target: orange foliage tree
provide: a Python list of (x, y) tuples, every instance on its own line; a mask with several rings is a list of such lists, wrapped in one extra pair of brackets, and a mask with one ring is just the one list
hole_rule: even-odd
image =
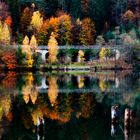
[(15, 69), (17, 65), (17, 60), (15, 51), (10, 50), (12, 51), (5, 51), (5, 53), (3, 53), (3, 55), (1, 59), (2, 59), (2, 60), (5, 64), (8, 69)]
[(11, 16), (8, 16), (5, 20), (4, 22), (5, 22), (10, 28), (12, 24), (12, 20)]
[(89, 45), (94, 43), (94, 39), (96, 31), (95, 30), (95, 25), (93, 21), (89, 18), (86, 18), (82, 20), (82, 27), (80, 33), (80, 40), (81, 44), (85, 45)]
[(134, 22), (136, 18), (135, 14), (130, 10), (128, 10), (124, 13), (123, 18), (123, 20), (126, 22)]

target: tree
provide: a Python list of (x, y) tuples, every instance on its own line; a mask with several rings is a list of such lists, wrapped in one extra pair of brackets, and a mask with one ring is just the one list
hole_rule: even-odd
[(31, 11), (29, 8), (30, 7), (26, 7), (21, 14), (21, 20), (20, 18), (21, 27), (21, 31), (25, 34), (27, 31), (31, 21), (32, 12)]
[(56, 40), (54, 35), (52, 31), (48, 44), (49, 58), (49, 62), (53, 63), (57, 61), (58, 47), (58, 45), (57, 40)]
[(83, 16), (86, 17), (89, 15), (89, 0), (81, 0), (81, 4), (82, 8)]
[(98, 44), (102, 45), (106, 42), (105, 41), (102, 35), (98, 35), (100, 36), (97, 36), (96, 40), (96, 44)]
[(30, 42), (30, 48), (33, 50), (35, 50), (37, 47), (38, 46), (37, 41), (34, 35), (32, 35)]
[(18, 49), (16, 51), (17, 62), (20, 66), (22, 64), (24, 59), (25, 59), (25, 55), (22, 51), (22, 50), (21, 46), (18, 46)]
[(28, 36), (25, 36), (23, 41), (23, 45), (29, 45), (29, 40)]
[(12, 24), (12, 20), (11, 16), (8, 16), (5, 20), (4, 22), (5, 22), (10, 28)]
[(17, 66), (17, 60), (15, 51), (11, 51), (13, 50), (9, 51), (5, 51), (3, 54), (2, 58), (1, 58), (4, 63), (5, 63), (7, 68), (10, 69), (15, 69)]
[(79, 50), (78, 53), (78, 62), (84, 62), (85, 58), (84, 57), (84, 52), (81, 50)]
[(43, 18), (41, 17), (41, 13), (38, 11), (34, 12), (33, 13), (33, 17), (32, 15), (31, 23), (30, 23), (34, 30), (35, 29), (37, 31), (39, 31), (43, 23)]
[(81, 44), (86, 45), (90, 45), (94, 43), (94, 39), (96, 31), (95, 30), (95, 25), (93, 21), (89, 18), (86, 18), (82, 20), (82, 27), (80, 33), (80, 40)]
[(107, 54), (107, 49), (103, 47), (102, 48), (99, 54), (101, 60), (105, 59), (105, 58)]
[(123, 20), (127, 22), (134, 22), (136, 17), (135, 17), (134, 13), (130, 10), (128, 10), (124, 13), (123, 18)]
[(61, 35), (59, 40), (60, 44), (66, 45), (67, 44), (71, 44), (72, 42), (72, 26), (71, 17), (69, 16), (70, 15), (64, 14), (58, 18), (60, 19), (59, 34)]
[(59, 31), (60, 19), (57, 17), (52, 17), (49, 19), (48, 28), (48, 32), (51, 32), (48, 34), (51, 34), (53, 32), (57, 40), (58, 39), (59, 39), (60, 36)]
[(27, 62), (27, 66), (30, 67), (34, 66), (33, 65), (34, 60), (33, 60), (32, 56), (33, 54), (29, 45), (29, 40), (28, 36), (25, 36), (24, 40), (23, 41), (22, 49), (22, 53), (25, 53)]
[(45, 20), (43, 23), (41, 28), (38, 34), (38, 43), (42, 45), (47, 45), (49, 37), (48, 39), (48, 33), (49, 35), (48, 31), (49, 25), (48, 27), (49, 23), (49, 20)]
[(9, 45), (10, 43), (11, 35), (10, 34), (10, 30), (7, 24), (5, 22), (1, 30), (1, 34), (0, 41), (2, 45)]

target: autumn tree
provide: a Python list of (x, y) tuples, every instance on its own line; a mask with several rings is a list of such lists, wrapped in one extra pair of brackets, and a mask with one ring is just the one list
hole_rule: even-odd
[(54, 35), (52, 31), (48, 44), (49, 58), (49, 62), (52, 63), (56, 62), (57, 60), (58, 49), (58, 45), (57, 40), (56, 40)]
[(67, 44), (71, 44), (72, 42), (72, 26), (71, 17), (69, 15), (65, 14), (59, 17), (60, 18), (60, 22), (59, 31), (60, 35), (61, 35), (59, 40), (60, 44), (64, 44), (63, 45)]
[(107, 53), (107, 49), (103, 47), (102, 48), (99, 54), (101, 60), (105, 59)]
[(130, 10), (127, 10), (123, 15), (122, 19), (124, 23), (124, 26), (126, 30), (129, 30), (133, 28), (135, 24), (136, 18), (135, 14)]
[(21, 29), (23, 33), (26, 33), (30, 24), (32, 15), (31, 9), (30, 11), (29, 7), (26, 7), (21, 14), (21, 18), (20, 21), (21, 25)]
[(78, 53), (78, 62), (84, 62), (85, 58), (84, 57), (84, 52), (81, 50), (79, 50)]
[(5, 64), (8, 69), (15, 69), (17, 67), (17, 63), (16, 52), (12, 50), (10, 51), (5, 51), (3, 54), (2, 59), (1, 57), (2, 60)]
[(47, 45), (48, 41), (49, 37), (48, 39), (48, 33), (49, 35), (48, 30), (49, 28), (48, 24), (49, 26), (49, 20), (44, 20), (44, 21), (38, 34), (38, 43), (41, 45)]
[(0, 24), (1, 28), (0, 26), (1, 30), (0, 28), (1, 32), (0, 35), (1, 33), (0, 37), (0, 41), (2, 45), (9, 45), (10, 43), (11, 36), (10, 31), (10, 30), (7, 24), (5, 23), (2, 25), (0, 22), (1, 26)]
[(29, 39), (28, 36), (25, 36), (24, 40), (23, 41), (22, 49), (22, 53), (25, 53), (27, 62), (27, 66), (30, 67), (34, 66), (33, 65), (34, 60), (33, 60), (32, 56), (33, 54), (30, 47), (29, 43)]
[(124, 13), (123, 18), (123, 20), (127, 22), (134, 22), (136, 17), (135, 17), (134, 13), (130, 10), (128, 10)]
[(11, 16), (8, 16), (5, 20), (4, 22), (5, 22), (10, 28), (12, 24), (12, 20)]
[(35, 51), (35, 50), (37, 47), (38, 46), (36, 38), (33, 34), (30, 41), (30, 48)]
[(30, 23), (34, 30), (35, 29), (37, 31), (39, 31), (43, 23), (43, 17), (42, 17), (40, 12), (39, 11), (35, 11), (34, 13), (33, 11), (33, 17), (32, 15), (31, 23)]
[(82, 20), (82, 27), (80, 33), (80, 40), (81, 44), (86, 45), (90, 45), (94, 43), (94, 39), (96, 31), (95, 30), (95, 25), (93, 21), (89, 18), (86, 18)]
[(50, 34), (53, 32), (57, 40), (58, 38), (59, 40), (60, 34), (59, 33), (59, 29), (60, 19), (57, 17), (52, 17), (49, 19), (48, 28), (48, 32), (50, 32)]

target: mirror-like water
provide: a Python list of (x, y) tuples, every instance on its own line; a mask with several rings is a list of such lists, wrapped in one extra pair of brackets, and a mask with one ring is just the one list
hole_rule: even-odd
[(95, 73), (89, 72), (73, 72), (56, 72), (48, 73), (38, 72), (34, 73), (30, 72), (21, 73), (9, 72), (0, 74), (0, 138), (4, 140), (36, 140), (56, 140), (94, 140), (126, 140), (130, 139), (137, 140), (139, 139), (140, 125), (139, 121), (140, 115), (140, 73), (133, 73), (129, 71), (113, 72), (99, 72)]

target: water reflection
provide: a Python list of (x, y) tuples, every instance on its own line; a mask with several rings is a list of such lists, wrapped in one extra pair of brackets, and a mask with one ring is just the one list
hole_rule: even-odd
[(133, 73), (129, 71), (116, 72), (103, 72), (93, 73), (95, 72), (87, 73), (88, 72), (83, 73), (77, 72), (64, 73), (58, 72), (47, 73), (36, 72), (34, 75), (32, 72), (22, 73), (9, 72), (7, 73), (1, 73), (0, 78), (0, 127), (1, 125), (0, 134), (1, 138), (14, 140), (19, 139), (59, 139), (94, 139), (103, 139), (105, 140), (117, 138), (119, 140), (126, 140), (135, 136), (137, 139), (137, 135), (140, 129), (139, 120), (140, 112), (139, 108), (140, 104), (139, 102), (140, 96), (139, 97), (140, 89), (140, 80), (139, 73)]

